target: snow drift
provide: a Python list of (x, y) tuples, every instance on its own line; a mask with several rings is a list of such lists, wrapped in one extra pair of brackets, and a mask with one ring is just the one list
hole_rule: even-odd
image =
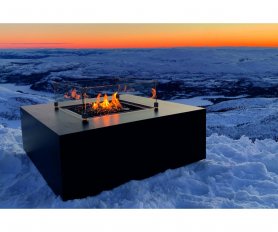
[(23, 151), (21, 137), (20, 129), (5, 128), (0, 125), (0, 207), (5, 208), (50, 208), (54, 207), (63, 208), (74, 208), (78, 207), (85, 208), (258, 208), (278, 208), (278, 143), (270, 139), (252, 141), (248, 137), (244, 136), (237, 140), (213, 134), (207, 138), (207, 159), (178, 169), (167, 171), (142, 181), (131, 181), (110, 191), (104, 191), (98, 196), (63, 202), (60, 197), (54, 195), (44, 180)]

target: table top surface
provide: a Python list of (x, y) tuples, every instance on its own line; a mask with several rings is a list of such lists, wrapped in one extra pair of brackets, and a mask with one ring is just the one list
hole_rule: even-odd
[[(95, 129), (127, 123), (167, 116), (195, 111), (205, 110), (204, 108), (187, 105), (165, 101), (158, 100), (159, 106), (158, 112), (153, 109), (155, 108), (150, 108), (134, 111), (122, 113), (118, 113), (90, 118), (88, 118), (88, 123), (84, 124), (80, 116), (68, 110), (60, 108), (55, 111), (54, 103), (42, 104), (26, 106), (22, 106), (21, 108), (57, 134), (60, 135), (64, 135), (89, 130)], [(154, 103), (154, 99), (125, 94), (120, 96), (120, 99), (126, 101), (152, 107)], [(59, 102), (60, 107), (73, 105), (82, 103), (81, 100), (71, 101)], [(96, 100), (92, 98), (90, 99), (86, 99), (87, 102), (92, 102)]]

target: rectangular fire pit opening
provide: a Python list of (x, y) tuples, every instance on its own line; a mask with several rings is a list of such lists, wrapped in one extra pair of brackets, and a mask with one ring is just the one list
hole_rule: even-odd
[(53, 191), (64, 200), (79, 198), (98, 194), (105, 190), (109, 190), (131, 180), (140, 180), (172, 168), (180, 167), (206, 158), (206, 112), (204, 108), (197, 107), (158, 100), (155, 85), (150, 88), (142, 87), (135, 89), (135, 84), (119, 85), (114, 89), (110, 88), (103, 92), (86, 86), (81, 88), (60, 86), (59, 96), (54, 103), (28, 106), (21, 107), (21, 122), (24, 148), (26, 152)]
[[(154, 107), (152, 107), (143, 105), (121, 100), (120, 103), (121, 101), (122, 108), (118, 110), (112, 111), (108, 113), (104, 112), (97, 112), (93, 110), (92, 105), (91, 103), (86, 103), (85, 107), (88, 118), (96, 117), (98, 116), (102, 116), (108, 114), (112, 115), (113, 114), (117, 114), (131, 112), (135, 111), (149, 109)], [(82, 116), (82, 115), (84, 111), (84, 105), (82, 104), (76, 104), (68, 106), (63, 106), (60, 108), (74, 113), (80, 116)], [(89, 101), (92, 101), (90, 98)]]

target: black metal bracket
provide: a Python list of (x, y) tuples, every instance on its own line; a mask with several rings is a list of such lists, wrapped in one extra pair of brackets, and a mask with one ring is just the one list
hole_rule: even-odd
[(59, 109), (58, 104), (58, 102), (56, 100), (54, 103), (55, 110), (58, 110)]
[(158, 109), (159, 105), (157, 101), (155, 102), (154, 103), (154, 110), (157, 111), (158, 111)]

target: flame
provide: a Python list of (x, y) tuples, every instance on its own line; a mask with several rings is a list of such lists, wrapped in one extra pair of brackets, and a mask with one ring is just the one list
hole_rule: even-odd
[(156, 97), (156, 89), (154, 88), (153, 87), (151, 91), (152, 93), (152, 97), (150, 98), (155, 99), (156, 99), (157, 95)]
[(108, 98), (107, 94), (104, 95), (103, 100), (101, 103), (100, 100), (101, 95), (100, 92), (97, 96), (96, 100), (92, 105), (92, 109), (99, 112), (103, 111), (104, 112), (116, 112), (123, 108), (118, 98), (117, 97), (117, 92), (116, 92), (112, 95), (111, 100), (110, 102), (108, 99)]
[(101, 94), (100, 93), (97, 95), (96, 102), (93, 103), (92, 108), (95, 110), (97, 110), (99, 107)]
[(103, 102), (99, 104), (101, 105), (100, 106), (104, 109), (108, 109), (108, 111), (111, 107), (110, 103), (109, 103), (107, 94), (105, 94), (103, 98)]
[(112, 96), (112, 101), (111, 102), (112, 104), (116, 109), (121, 108), (122, 108), (122, 104), (121, 106), (119, 99), (117, 98), (117, 94), (119, 93), (115, 92)]
[(76, 98), (77, 92), (75, 88), (71, 90), (71, 96), (74, 100)]
[(70, 95), (67, 93), (64, 94), (64, 98), (69, 99), (69, 98), (73, 99), (78, 100), (82, 97), (81, 96), (80, 94), (77, 94), (77, 92), (75, 88), (74, 88), (70, 91)]
[(98, 107), (98, 104), (97, 103), (93, 103), (92, 109), (93, 108), (95, 111)]

